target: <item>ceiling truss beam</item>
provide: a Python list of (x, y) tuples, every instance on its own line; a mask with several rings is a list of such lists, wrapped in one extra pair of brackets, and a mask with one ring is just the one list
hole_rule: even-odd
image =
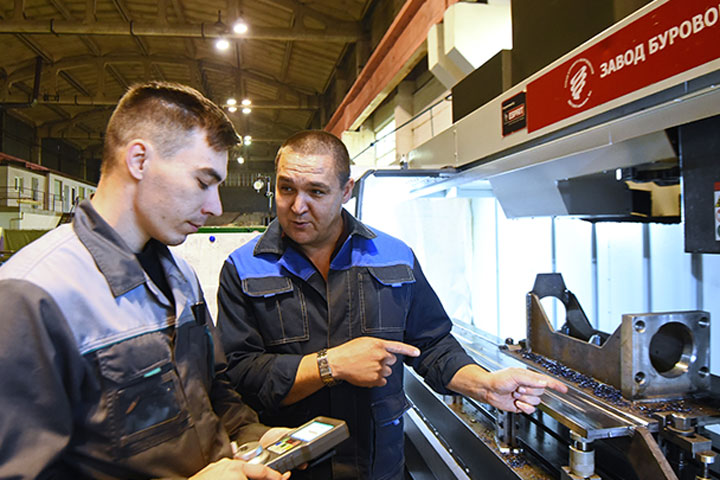
[[(187, 66), (189, 72), (196, 77), (196, 85), (204, 94), (211, 96), (202, 84), (202, 73), (206, 70), (216, 71), (236, 78), (241, 77), (270, 85), (298, 98), (298, 105), (303, 108), (318, 108), (320, 98), (316, 95), (310, 95), (293, 88), (288, 84), (264, 75), (230, 65), (205, 61), (200, 62), (186, 57), (179, 56), (157, 55), (141, 56), (136, 54), (107, 55), (101, 56), (85, 55), (63, 58), (51, 64), (52, 69), (62, 75), (75, 68), (90, 67), (95, 67), (99, 61), (107, 67), (117, 64), (135, 63), (172, 64), (181, 64)], [(8, 73), (6, 81), (9, 87), (16, 83), (26, 81), (34, 77), (34, 59), (24, 62)], [(85, 90), (81, 95), (88, 98), (93, 96)]]
[(246, 34), (237, 34), (219, 29), (214, 24), (206, 23), (194, 24), (182, 23), (163, 25), (157, 22), (128, 21), (124, 22), (102, 22), (86, 23), (59, 19), (39, 20), (13, 20), (0, 22), (0, 33), (13, 34), (52, 35), (87, 35), (110, 36), (132, 36), (141, 50), (147, 51), (140, 37), (178, 37), (212, 39), (223, 37), (228, 39), (297, 40), (319, 42), (355, 42), (362, 36), (359, 23), (350, 28), (339, 28), (335, 24), (324, 29), (310, 29), (298, 22), (292, 28), (252, 27)]

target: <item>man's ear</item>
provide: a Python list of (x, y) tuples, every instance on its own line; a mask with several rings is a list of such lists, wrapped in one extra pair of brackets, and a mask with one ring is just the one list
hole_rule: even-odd
[(343, 188), (343, 193), (342, 202), (343, 204), (347, 202), (351, 198), (353, 190), (354, 184), (354, 179), (350, 177)]
[(139, 139), (133, 139), (127, 145), (124, 154), (124, 162), (130, 175), (137, 180), (142, 180), (148, 167), (152, 152), (152, 148), (146, 141)]

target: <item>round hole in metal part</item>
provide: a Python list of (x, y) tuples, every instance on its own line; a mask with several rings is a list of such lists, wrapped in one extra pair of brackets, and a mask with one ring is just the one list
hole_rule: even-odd
[(540, 299), (540, 303), (549, 321), (553, 326), (558, 331), (566, 322), (566, 309), (564, 303), (559, 298), (552, 296), (547, 296)]
[(644, 321), (640, 320), (639, 320), (635, 322), (634, 326), (635, 330), (639, 333), (641, 333), (645, 331), (646, 325)]
[(651, 363), (659, 374), (667, 378), (675, 378), (687, 372), (692, 359), (694, 348), (692, 334), (686, 325), (678, 322), (670, 322), (660, 327), (653, 336), (649, 346), (649, 352)]
[(635, 375), (634, 379), (636, 383), (641, 385), (645, 383), (645, 373), (643, 372), (637, 372)]
[(708, 318), (703, 316), (698, 321), (698, 327), (703, 328), (709, 327), (710, 323)]
[(709, 374), (709, 369), (706, 367), (701, 367), (698, 371), (698, 375), (702, 378), (706, 378)]

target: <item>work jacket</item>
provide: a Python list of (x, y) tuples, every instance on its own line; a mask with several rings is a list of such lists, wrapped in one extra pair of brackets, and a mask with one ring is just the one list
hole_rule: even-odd
[[(370, 229), (343, 210), (346, 239), (332, 259), (327, 280), (283, 233), (276, 220), (262, 236), (241, 247), (229, 256), (220, 275), (218, 324), (228, 361), (232, 384), (245, 395), (246, 401), (259, 412), (262, 421), (269, 424), (299, 425), (316, 416), (323, 415), (346, 420), (352, 437), (339, 447), (332, 461), (330, 478), (327, 465), (322, 473), (296, 472), (297, 478), (400, 479), (404, 462), (402, 414), (409, 406), (403, 391), (403, 360), (412, 366), (437, 392), (448, 393), (445, 387), (458, 369), (472, 361), (450, 334), (451, 322), (424, 276), (411, 249), (398, 239)], [(385, 386), (376, 388), (356, 387), (346, 382), (325, 388), (290, 406), (280, 405), (292, 387), (301, 358), (325, 348), (335, 347), (362, 335), (409, 343), (421, 349), (420, 357), (405, 359), (400, 355)]]
[(258, 438), (267, 428), (257, 423), (257, 416), (232, 390), (222, 372), (225, 357), (218, 342), (214, 342), (212, 321), (208, 318), (197, 279), (189, 265), (158, 243), (161, 265), (174, 298), (174, 305), (151, 280), (125, 243), (86, 201), (80, 205), (73, 221), (50, 232), (17, 253), (0, 269), (0, 440), (0, 478), (121, 478), (184, 477), (194, 474), (209, 463), (231, 454), (228, 432), (242, 441)]

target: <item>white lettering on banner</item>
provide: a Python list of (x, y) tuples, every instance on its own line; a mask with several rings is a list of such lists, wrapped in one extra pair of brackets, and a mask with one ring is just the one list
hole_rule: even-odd
[(627, 66), (635, 65), (647, 59), (644, 52), (644, 44), (635, 45), (634, 49), (628, 49), (624, 54), (620, 54), (601, 65), (601, 72), (600, 79)]
[[(648, 51), (650, 55), (654, 54), (668, 46), (674, 45), (677, 41), (689, 38), (691, 35), (699, 33), (707, 27), (711, 27), (718, 23), (720, 16), (720, 7), (711, 6), (703, 13), (696, 14), (689, 20), (682, 21), (679, 26), (674, 26), (659, 34), (651, 38), (647, 41)], [(646, 60), (644, 42), (628, 50), (623, 54), (619, 54), (604, 63), (600, 64), (600, 78), (604, 78), (626, 67), (636, 65)]]
[[(705, 26), (710, 27), (714, 25), (717, 22), (718, 18), (718, 10), (713, 7), (711, 7), (705, 12), (704, 19)], [(713, 15), (712, 22), (708, 17), (709, 13)]]
[(687, 20), (680, 25), (680, 36), (683, 40), (684, 39), (688, 38), (693, 31), (693, 27), (691, 22)]
[(705, 25), (704, 24), (703, 16), (702, 14), (698, 14), (692, 18), (692, 21), (693, 33), (697, 33), (703, 29)]
[(665, 48), (666, 46), (674, 44), (678, 37), (683, 40), (688, 38), (692, 35), (700, 32), (707, 27), (712, 27), (717, 23), (720, 16), (720, 7), (710, 6), (703, 15), (702, 13), (693, 16), (690, 20), (685, 20), (678, 26), (674, 26), (662, 33), (655, 36), (648, 40), (648, 46), (649, 54), (653, 54)]
[(645, 61), (647, 59), (646, 58), (644, 50), (644, 46), (645, 45), (641, 44), (635, 47), (635, 59), (634, 64)]

